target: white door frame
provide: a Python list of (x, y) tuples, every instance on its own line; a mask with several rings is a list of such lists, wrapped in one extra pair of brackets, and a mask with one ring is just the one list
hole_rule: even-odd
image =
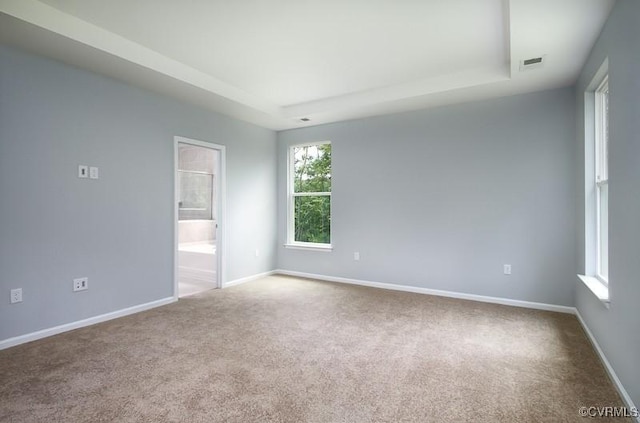
[(216, 173), (216, 180), (218, 181), (217, 212), (216, 254), (217, 264), (216, 270), (217, 284), (218, 289), (224, 287), (226, 280), (226, 185), (226, 146), (187, 138), (179, 136), (174, 136), (174, 248), (174, 299), (178, 299), (178, 276), (179, 272), (178, 265), (178, 248), (179, 238), (178, 234), (179, 202), (178, 170), (179, 164), (179, 143), (188, 144), (220, 151), (220, 159), (219, 168)]

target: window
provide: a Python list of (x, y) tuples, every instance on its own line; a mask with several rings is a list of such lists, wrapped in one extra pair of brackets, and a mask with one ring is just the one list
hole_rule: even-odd
[(609, 196), (609, 179), (610, 111), (609, 106), (610, 102), (608, 68), (608, 60), (605, 60), (586, 89), (584, 100), (585, 112), (585, 124), (584, 128), (585, 142), (585, 238), (585, 275), (577, 275), (588, 288), (605, 306), (609, 308), (609, 216), (608, 212)]
[(197, 220), (202, 219), (209, 220), (216, 219), (213, 215), (212, 200), (214, 196), (214, 175), (210, 173), (185, 170), (178, 170), (178, 183), (180, 188), (179, 215), (179, 220)]
[(331, 146), (330, 142), (317, 142), (315, 143), (291, 146), (289, 152), (288, 185), (288, 235), (287, 246), (292, 247), (331, 249), (331, 243)]
[(216, 195), (216, 189), (215, 170), (218, 166), (216, 156), (213, 150), (190, 144), (178, 143), (178, 173), (179, 201), (178, 208), (179, 220), (216, 220), (216, 212), (214, 206)]
[(608, 285), (608, 261), (608, 158), (609, 136), (609, 93), (608, 76), (605, 75), (595, 92), (595, 162), (596, 216), (596, 276), (603, 284)]

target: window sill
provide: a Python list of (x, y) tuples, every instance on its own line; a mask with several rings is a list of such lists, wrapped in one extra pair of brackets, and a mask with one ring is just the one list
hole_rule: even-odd
[(300, 243), (288, 243), (283, 245), (285, 248), (290, 249), (307, 250), (312, 251), (331, 252), (333, 248), (331, 244), (314, 244), (310, 243), (306, 244)]
[(608, 287), (595, 277), (582, 275), (579, 274), (578, 277), (597, 298), (608, 308), (610, 307), (609, 291)]

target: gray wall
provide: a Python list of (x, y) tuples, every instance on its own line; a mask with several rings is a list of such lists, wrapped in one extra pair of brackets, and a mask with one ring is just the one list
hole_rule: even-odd
[[(16, 50), (0, 48), (0, 340), (172, 296), (173, 292), (173, 176), (174, 135), (227, 145), (227, 226), (228, 234), (227, 281), (274, 269), (275, 264), (276, 176), (276, 137), (274, 132), (206, 111), (106, 78)], [(78, 164), (100, 166), (100, 180), (77, 179)], [(89, 291), (72, 294), (72, 278), (89, 276)], [(9, 289), (19, 287), (24, 289), (24, 303), (9, 305)]]
[[(288, 131), (278, 133), (278, 192), (280, 208), (278, 214), (278, 265), (280, 269), (530, 301), (572, 306), (575, 286), (575, 206), (573, 176), (575, 172), (574, 140), (575, 136), (574, 93), (571, 88), (486, 101)], [(285, 249), (286, 193), (286, 159), (288, 146), (296, 143), (329, 139), (333, 144), (332, 242), (335, 249), (331, 253)], [(512, 264), (512, 276), (503, 275), (503, 264)], [(353, 251), (360, 251), (361, 261), (353, 261)]]
[(577, 122), (576, 155), (579, 159), (576, 176), (578, 238), (577, 247), (579, 262), (577, 273), (585, 273), (585, 169), (584, 164), (585, 150), (584, 93), (587, 86), (607, 56), (609, 61), (610, 112), (610, 146), (609, 245), (610, 267), (609, 271), (611, 307), (607, 310), (582, 283), (576, 282), (576, 307), (590, 329), (635, 404), (640, 405), (640, 330), (640, 195), (640, 48), (640, 32), (637, 27), (640, 22), (640, 3), (636, 0), (618, 0), (585, 66), (577, 84)]

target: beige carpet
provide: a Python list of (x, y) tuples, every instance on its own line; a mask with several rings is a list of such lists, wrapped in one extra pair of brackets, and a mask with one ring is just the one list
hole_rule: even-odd
[(621, 402), (575, 316), (423, 295), (280, 277), (271, 277), (225, 290), (215, 290), (182, 299), (178, 303), (0, 351), (0, 422), (586, 422), (577, 412), (580, 406), (622, 406)]

